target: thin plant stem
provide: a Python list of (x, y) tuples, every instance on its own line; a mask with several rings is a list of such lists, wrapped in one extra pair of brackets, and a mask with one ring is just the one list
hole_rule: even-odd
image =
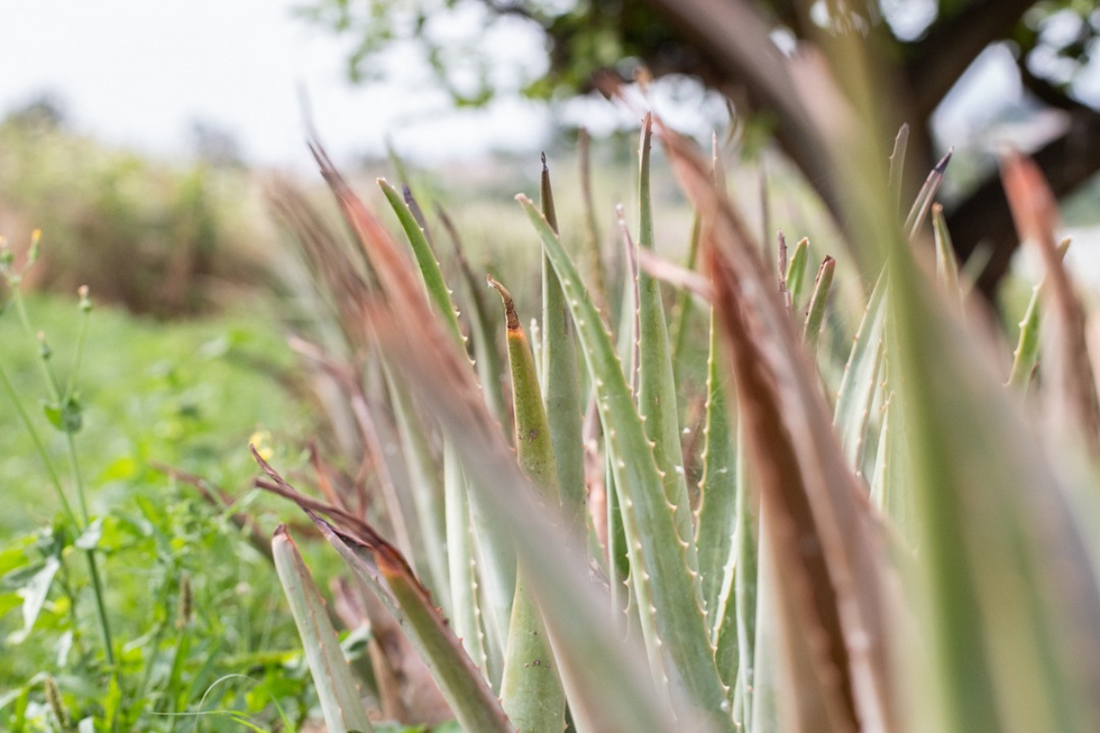
[(90, 322), (90, 314), (91, 310), (90, 303), (87, 299), (87, 286), (82, 286), (80, 290), (81, 301), (80, 306), (81, 311), (80, 322), (73, 364), (64, 396), (67, 399), (76, 395), (76, 381), (82, 362), (84, 347)]
[[(77, 529), (83, 531), (91, 524), (78, 457), (72, 431), (65, 430), (67, 451), (71, 478), (80, 506), (82, 522), (77, 520), (67, 499), (59, 478), (51, 460), (28, 415), (23, 408), (7, 375), (0, 371), (5, 388), (14, 403), (46, 466), (68, 518)], [(105, 603), (103, 586), (93, 548), (87, 549), (86, 554), (106, 660), (109, 666), (113, 667), (115, 663), (111, 631)], [(51, 398), (60, 408), (62, 404), (62, 394), (57, 380), (48, 362), (49, 350), (40, 344), (38, 360)], [(22, 326), (30, 337), (35, 338), (18, 283), (13, 283), (10, 289)], [(78, 360), (81, 356), (88, 321), (86, 309), (78, 339)], [(64, 398), (72, 397), (71, 389), (75, 382), (75, 369), (79, 362), (74, 367), (74, 374), (70, 381), (70, 391)]]
[[(113, 668), (115, 664), (111, 631), (105, 603), (103, 587), (98, 570), (94, 549), (89, 549), (85, 551), (88, 562), (90, 576), (93, 588), (93, 593), (96, 603), (97, 615), (103, 640), (106, 660), (109, 666)], [(116, 672), (112, 668), (112, 675)]]
[(2, 364), (0, 364), (0, 383), (14, 406), (38, 453), (49, 475), (51, 484), (54, 488), (64, 513), (71, 524), (79, 529), (82, 527), (65, 494), (59, 477), (42, 441), (29, 416), (19, 399), (17, 393)]
[[(43, 350), (41, 342), (39, 344), (39, 357), (38, 361), (51, 399), (58, 403), (61, 395), (60, 389), (48, 362), (49, 357), (48, 352)], [(20, 321), (25, 331), (30, 338), (37, 341), (35, 332), (29, 320), (20, 287), (15, 283), (10, 289)]]

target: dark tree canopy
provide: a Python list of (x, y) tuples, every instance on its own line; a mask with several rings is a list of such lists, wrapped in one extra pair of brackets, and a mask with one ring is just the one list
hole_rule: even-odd
[[(959, 78), (989, 44), (1004, 43), (1014, 56), (1023, 86), (1037, 102), (1066, 113), (1062, 132), (1033, 153), (1058, 195), (1068, 194), (1100, 170), (1100, 113), (1074, 96), (1074, 82), (1100, 49), (1100, 11), (1091, 0), (617, 0), (320, 0), (310, 14), (362, 40), (349, 65), (354, 79), (369, 67), (372, 53), (398, 37), (419, 37), (437, 75), (461, 105), (487, 102), (495, 91), (491, 62), (476, 37), (463, 44), (442, 32), (458, 14), (482, 12), (485, 28), (520, 20), (543, 31), (548, 65), (517, 86), (525, 94), (542, 97), (585, 91), (608, 74), (628, 78), (636, 66), (644, 65), (655, 75), (682, 74), (696, 77), (731, 98), (739, 114), (763, 113), (772, 123), (777, 141), (831, 205), (836, 201), (818, 182), (831, 178), (807, 147), (796, 122), (767, 79), (728, 42), (730, 33), (754, 34), (760, 53), (780, 53), (769, 38), (790, 41), (856, 35), (873, 47), (878, 67), (893, 93), (898, 119), (911, 125), (910, 149), (930, 167), (934, 148), (930, 130), (930, 116)], [(979, 284), (989, 294), (1007, 268), (1016, 240), (1000, 181), (994, 176), (980, 182), (948, 215), (958, 252), (965, 258), (985, 241), (993, 252)]]

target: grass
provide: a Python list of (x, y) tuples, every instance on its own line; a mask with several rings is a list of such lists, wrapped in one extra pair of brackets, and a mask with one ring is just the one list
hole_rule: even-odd
[[(236, 713), (205, 718), (206, 730), (236, 730), (242, 720), (269, 726), (278, 719), (273, 701), (300, 722), (308, 718), (312, 698), (301, 682), (299, 654), (293, 650), (268, 557), (232, 519), (238, 510), (205, 502), (196, 487), (172, 477), (167, 466), (198, 476), (235, 499), (247, 498), (251, 463), (243, 447), (266, 429), (305, 431), (309, 415), (284, 383), (289, 360), (279, 333), (258, 302), (246, 310), (205, 320), (165, 325), (109, 308), (92, 309), (76, 385), (84, 424), (72, 437), (93, 525), (61, 513), (57, 494), (45, 489), (43, 462), (7, 399), (0, 426), (0, 479), (5, 487), (4, 515), (0, 520), (0, 720), (6, 731), (52, 730), (58, 719), (45, 695), (73, 721), (97, 719), (102, 730), (181, 730), (195, 719), (174, 717), (174, 713), (224, 710)], [(11, 300), (0, 321), (4, 368), (59, 474), (70, 505), (77, 506), (72, 475), (66, 469), (66, 434), (53, 430), (39, 403), (43, 389), (38, 344), (24, 331)], [(80, 321), (76, 301), (54, 296), (33, 296), (24, 303), (33, 328), (47, 334), (51, 366), (60, 383), (68, 383)], [(107, 656), (94, 617), (100, 597), (113, 642)], [(78, 545), (95, 558), (100, 591), (76, 556)], [(26, 614), (34, 608), (33, 628), (26, 634)], [(262, 506), (248, 499), (254, 513)]]
[[(94, 485), (93, 502), (100, 511), (152, 475), (146, 468), (151, 460), (203, 475), (212, 482), (227, 487), (242, 486), (250, 468), (247, 456), (240, 448), (256, 430), (297, 431), (306, 422), (302, 409), (277, 381), (292, 364), (268, 307), (259, 305), (255, 311), (232, 311), (217, 318), (174, 323), (170, 329), (153, 320), (136, 318), (118, 309), (97, 308), (91, 322), (80, 375), (81, 398), (88, 407), (80, 439), (85, 473)], [(8, 487), (13, 509), (0, 518), (0, 529), (9, 533), (51, 517), (58, 508), (55, 499), (43, 494), (33, 479), (42, 470), (26, 433), (9, 410), (7, 419), (0, 421), (0, 442), (9, 447), (0, 458), (0, 478)], [(78, 326), (77, 308), (70, 298), (41, 296), (30, 298), (27, 307), (37, 328), (48, 334), (60, 373), (68, 373)], [(5, 363), (17, 391), (30, 397), (41, 393), (36, 348), (28, 342), (13, 312), (0, 314), (0, 337), (6, 345)], [(38, 413), (37, 397), (31, 397), (28, 407)]]

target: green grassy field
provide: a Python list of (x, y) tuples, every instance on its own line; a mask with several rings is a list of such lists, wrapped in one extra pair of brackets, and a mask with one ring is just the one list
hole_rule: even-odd
[[(91, 515), (102, 519), (82, 535), (86, 541), (93, 534), (117, 656), (117, 676), (105, 687), (90, 578), (71, 526), (65, 522), (42, 459), (7, 394), (0, 409), (0, 578), (0, 718), (15, 730), (49, 730), (41, 703), (43, 673), (54, 675), (75, 719), (114, 708), (119, 729), (174, 730), (171, 712), (224, 709), (259, 715), (258, 723), (269, 725), (277, 718), (275, 699), (298, 721), (306, 719), (310, 696), (297, 669), (296, 639), (262, 543), (252, 544), (231, 517), (244, 507), (257, 522), (257, 537), (270, 537), (276, 521), (259, 508), (249, 484), (256, 470), (246, 448), (250, 440), (297, 446), (281, 436), (307, 434), (308, 410), (286, 381), (292, 360), (271, 308), (258, 300), (214, 318), (167, 324), (100, 307), (92, 312), (77, 385), (85, 423), (74, 439)], [(64, 437), (46, 418), (41, 405), (46, 392), (35, 342), (10, 304), (0, 317), (0, 360), (58, 471), (70, 503), (77, 506), (67, 462)], [(57, 379), (68, 380), (79, 324), (77, 302), (54, 296), (33, 296), (25, 304), (32, 327), (46, 334)], [(165, 466), (196, 474), (241, 503), (231, 511), (206, 502), (195, 487), (168, 477)], [(53, 557), (62, 564), (28, 634), (24, 634), (26, 601)], [(187, 584), (195, 618), (180, 626), (181, 585)], [(239, 723), (222, 716), (205, 724), (211, 730), (239, 729)]]
[[(93, 514), (124, 500), (131, 490), (157, 480), (158, 472), (149, 470), (153, 462), (194, 472), (231, 491), (246, 486), (253, 470), (246, 446), (251, 433), (262, 430), (295, 431), (304, 417), (302, 406), (280, 383), (293, 362), (269, 307), (257, 305), (249, 310), (244, 304), (237, 310), (212, 319), (166, 323), (133, 317), (118, 309), (96, 309), (92, 316), (78, 383), (82, 402), (86, 407), (84, 429), (76, 436), (83, 469), (95, 499)], [(41, 490), (42, 467), (27, 433), (7, 403), (0, 424), (0, 479), (6, 487), (5, 511), (0, 518), (0, 528), (8, 534), (50, 517), (58, 507), (54, 498)], [(1, 358), (28, 411), (40, 418), (43, 435), (49, 427), (38, 406), (45, 393), (38, 364), (37, 345), (28, 339), (11, 309), (0, 316)], [(78, 327), (76, 303), (58, 297), (34, 297), (27, 304), (33, 326), (44, 333), (54, 354), (51, 358), (61, 375), (68, 374)]]

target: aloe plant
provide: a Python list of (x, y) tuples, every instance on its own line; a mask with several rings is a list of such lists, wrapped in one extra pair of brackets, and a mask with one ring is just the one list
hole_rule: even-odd
[[(359, 285), (331, 275), (319, 284), (344, 300), (339, 331), (383, 364), (355, 363), (355, 392), (396, 422), (394, 433), (416, 501), (384, 500), (368, 520), (340, 495), (324, 503), (299, 494), (270, 466), (260, 485), (297, 501), (351, 568), (403, 625), (465, 730), (575, 731), (830, 731), (1003, 730), (1095, 730), (1100, 716), (1092, 691), (1100, 681), (1100, 606), (1092, 464), (1099, 435), (1094, 379), (1083, 346), (1084, 310), (1054, 245), (1053, 200), (1025, 161), (1009, 156), (1004, 173), (1023, 234), (1043, 248), (1047, 285), (1035, 292), (1053, 317), (1041, 327), (1030, 307), (1011, 384), (1020, 385), (1037, 368), (1043, 375), (1028, 406), (984, 362), (961, 302), (965, 289), (935, 197), (948, 157), (933, 170), (903, 223), (897, 220), (905, 131), (888, 164), (886, 153), (823, 122), (822, 146), (862, 176), (848, 251), (824, 257), (812, 294), (804, 282), (811, 245), (803, 238), (777, 276), (724, 185), (693, 144), (647, 115), (639, 147), (638, 264), (627, 272), (623, 313), (606, 312), (606, 283), (584, 278), (561, 235), (545, 160), (539, 205), (522, 194), (516, 197), (542, 255), (542, 307), (537, 353), (522, 326), (526, 318), (506, 287), (489, 279), (503, 299), (505, 328), (494, 334), (465, 324), (444, 278), (425, 220), (394, 187), (382, 186), (408, 241), (400, 246), (315, 146), (319, 162), (356, 240), (357, 251), (299, 237), (327, 273), (365, 272)], [(692, 259), (706, 277), (662, 283), (651, 195), (651, 144), (655, 130), (697, 217)], [(709, 315), (707, 366), (686, 380), (682, 319), (670, 339), (665, 307), (669, 287), (680, 287), (678, 318), (689, 301)], [(471, 354), (505, 353), (511, 371), (511, 413), (502, 420)], [(854, 333), (828, 314), (832, 292), (853, 283), (869, 295)], [(1045, 446), (1022, 416), (1032, 402), (1057, 417), (1066, 445)], [(700, 456), (685, 440), (681, 405), (694, 398), (701, 403), (706, 439)], [(378, 530), (409, 526), (410, 559)], [(688, 485), (687, 461), (703, 466), (699, 486)], [(930, 213), (935, 247), (921, 232)], [(584, 503), (594, 485), (602, 502)]]

